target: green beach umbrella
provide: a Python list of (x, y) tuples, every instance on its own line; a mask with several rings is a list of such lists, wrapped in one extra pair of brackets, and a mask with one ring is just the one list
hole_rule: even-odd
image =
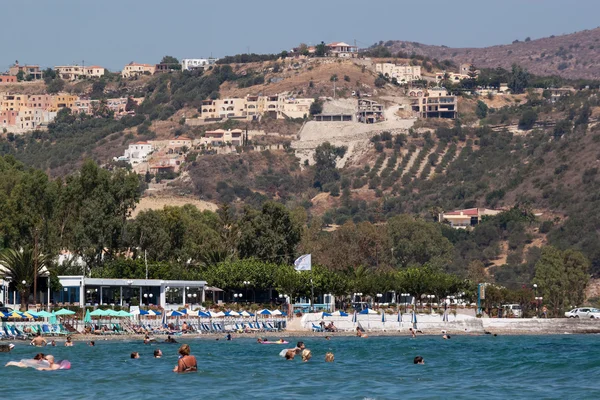
[(95, 317), (105, 316), (107, 315), (105, 310), (99, 309), (97, 309), (90, 313), (90, 316)]
[(71, 315), (75, 314), (75, 312), (63, 308), (59, 310), (55, 313), (56, 316)]
[(130, 317), (134, 315), (126, 311), (122, 310), (117, 312), (117, 316), (122, 317)]
[(89, 309), (87, 309), (85, 314), (83, 322), (87, 324), (92, 322), (92, 320)]
[(37, 316), (40, 317), (47, 318), (52, 316), (52, 314), (46, 311), (41, 311), (37, 313)]
[(50, 324), (55, 324), (57, 323), (56, 314), (54, 310), (51, 314), (49, 321)]
[(104, 315), (114, 317), (119, 316), (117, 311), (110, 309), (109, 309), (105, 311), (107, 313)]

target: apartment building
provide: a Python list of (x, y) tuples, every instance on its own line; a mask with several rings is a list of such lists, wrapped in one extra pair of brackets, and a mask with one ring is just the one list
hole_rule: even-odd
[(156, 71), (156, 64), (143, 64), (131, 62), (125, 66), (121, 73), (122, 77), (126, 78), (130, 78), (142, 75), (153, 75)]
[(451, 212), (441, 213), (438, 216), (438, 222), (448, 224), (455, 229), (466, 229), (478, 225), (482, 220), (483, 216), (491, 216), (499, 214), (502, 210), (472, 208), (470, 209), (456, 210)]
[(375, 101), (366, 99), (358, 99), (358, 122), (366, 123), (369, 124), (374, 123), (381, 122), (385, 120), (383, 113), (383, 106)]
[(105, 75), (105, 68), (98, 66), (87, 66), (89, 67), (74, 65), (69, 66), (55, 66), (54, 68), (59, 77), (64, 80), (70, 81), (74, 81), (79, 79), (92, 78), (99, 78)]
[(231, 98), (203, 101), (201, 108), (201, 117), (206, 120), (215, 120), (224, 118), (253, 120), (266, 113), (268, 113), (271, 117), (279, 119), (292, 118), (303, 118), (309, 115), (310, 106), (315, 100), (311, 98), (297, 98), (283, 94), (276, 95), (260, 96), (249, 95), (244, 98)]
[(422, 79), (421, 70), (421, 66), (399, 65), (391, 63), (376, 63), (375, 68), (376, 72), (385, 76), (391, 79), (395, 78), (399, 83), (404, 83)]
[(198, 69), (204, 69), (210, 66), (215, 64), (217, 60), (216, 58), (210, 58), (206, 59), (182, 59), (181, 62), (182, 67), (182, 71), (190, 71)]
[(429, 90), (422, 96), (412, 100), (411, 105), (413, 111), (418, 118), (444, 118), (455, 119), (458, 113), (457, 109), (458, 103), (457, 96), (451, 95), (443, 88), (434, 88)]
[(224, 146), (229, 144), (233, 146), (241, 146), (243, 143), (243, 132), (241, 129), (225, 130), (221, 129), (217, 129), (217, 130), (205, 132), (205, 136), (199, 141), (201, 145), (216, 147)]
[(65, 93), (60, 93), (52, 97), (52, 101), (50, 105), (47, 110), (53, 112), (58, 112), (62, 108), (68, 108), (72, 109), (75, 107), (76, 103), (79, 99), (79, 97), (74, 95), (70, 95)]
[(16, 76), (22, 71), (24, 79), (29, 80), (38, 80), (43, 78), (43, 74), (38, 65), (21, 65), (17, 62), (9, 68), (9, 75)]
[(135, 142), (137, 143), (130, 144), (124, 153), (124, 157), (126, 157), (131, 164), (135, 164), (146, 161), (148, 156), (155, 150), (152, 144), (148, 142)]

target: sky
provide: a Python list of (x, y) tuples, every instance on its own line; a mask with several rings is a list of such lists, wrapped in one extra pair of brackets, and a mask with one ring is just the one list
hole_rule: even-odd
[(175, 1), (155, 0), (30, 0), (25, 7), (21, 1), (3, 1), (0, 22), (0, 36), (3, 40), (0, 52), (0, 72), (15, 62), (37, 64), (43, 67), (74, 64), (99, 65), (118, 72), (128, 62), (157, 63), (166, 54), (180, 59), (230, 55), (248, 52), (273, 53), (292, 48), (300, 43), (311, 44), (336, 41), (357, 42), (359, 47), (367, 47), (381, 40), (405, 40), (452, 47), (479, 47), (511, 43), (514, 39), (537, 38), (596, 28), (599, 22), (600, 0), (435, 0), (417, 1), (395, 0), (253, 0), (179, 0)]

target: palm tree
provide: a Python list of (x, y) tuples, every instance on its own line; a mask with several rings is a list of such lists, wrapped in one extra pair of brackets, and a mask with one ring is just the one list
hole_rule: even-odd
[(52, 258), (35, 251), (31, 247), (27, 247), (20, 250), (6, 249), (0, 252), (0, 277), (9, 280), (15, 284), (16, 288), (20, 295), (21, 299), (21, 309), (25, 309), (25, 305), (30, 293), (30, 289), (36, 277), (49, 268), (52, 262)]

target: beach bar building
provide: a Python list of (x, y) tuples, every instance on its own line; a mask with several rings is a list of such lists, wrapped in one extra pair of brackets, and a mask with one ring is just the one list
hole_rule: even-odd
[(113, 306), (117, 305), (122, 306), (134, 305), (147, 306), (158, 306), (164, 309), (177, 309), (186, 305), (194, 306), (205, 301), (208, 292), (211, 300), (220, 289), (208, 287), (206, 281), (165, 280), (151, 279), (120, 279), (90, 278), (82, 276), (58, 276), (59, 280), (62, 286), (62, 291), (53, 293), (54, 303), (61, 303), (65, 305), (84, 306), (100, 306), (104, 305)]

